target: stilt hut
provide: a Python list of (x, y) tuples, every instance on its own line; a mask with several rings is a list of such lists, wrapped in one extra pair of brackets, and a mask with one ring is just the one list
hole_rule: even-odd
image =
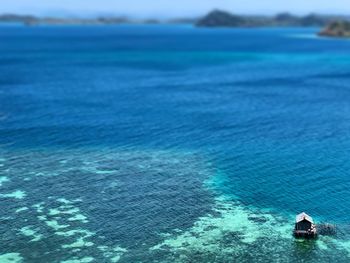
[(312, 238), (317, 236), (317, 231), (316, 226), (313, 221), (312, 217), (303, 212), (303, 213), (297, 215), (296, 218), (294, 233), (294, 236), (299, 237), (307, 237)]

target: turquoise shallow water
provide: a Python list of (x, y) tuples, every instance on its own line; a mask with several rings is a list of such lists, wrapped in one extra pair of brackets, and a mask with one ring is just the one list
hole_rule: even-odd
[[(313, 36), (318, 29), (283, 28), (277, 29), (197, 29), (190, 26), (125, 26), (114, 27), (0, 27), (0, 160), (0, 262), (293, 262), (348, 262), (350, 258), (350, 200), (349, 189), (350, 103), (350, 42), (346, 40), (317, 38)], [(291, 234), (295, 214), (302, 211), (310, 213), (317, 222), (331, 222), (338, 225), (337, 236), (320, 236), (317, 241), (294, 240)]]

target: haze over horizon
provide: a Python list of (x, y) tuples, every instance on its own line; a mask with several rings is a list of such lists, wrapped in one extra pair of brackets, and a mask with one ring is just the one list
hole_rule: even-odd
[(7, 0), (3, 0), (0, 9), (0, 13), (8, 13), (56, 16), (83, 16), (106, 15), (112, 15), (138, 17), (153, 17), (158, 18), (181, 17), (189, 17), (200, 16), (213, 9), (221, 9), (240, 14), (274, 14), (282, 12), (288, 12), (298, 14), (316, 13), (327, 14), (350, 14), (350, 6), (346, 0), (323, 1), (311, 0), (307, 2), (301, 0), (296, 0), (291, 3), (290, 1), (268, 0), (263, 2), (255, 0), (248, 0), (243, 3), (237, 0), (204, 0), (200, 1), (196, 0), (191, 0), (163, 1), (159, 4), (159, 0), (146, 0), (141, 3), (136, 0), (130, 0), (126, 1), (120, 0), (84, 0), (54, 0), (50, 1), (40, 0), (25, 0), (19, 1)]

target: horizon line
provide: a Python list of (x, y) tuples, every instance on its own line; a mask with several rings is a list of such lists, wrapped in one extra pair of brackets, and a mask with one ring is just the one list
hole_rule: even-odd
[(9, 15), (27, 16), (31, 16), (39, 18), (91, 18), (108, 17), (112, 17), (134, 19), (180, 19), (178, 18), (187, 19), (193, 19), (203, 17), (211, 12), (216, 11), (221, 11), (229, 13), (234, 15), (249, 16), (260, 16), (273, 17), (282, 14), (288, 14), (300, 17), (310, 15), (333, 16), (350, 16), (350, 13), (332, 12), (313, 12), (315, 11), (305, 12), (301, 13), (288, 11), (268, 12), (233, 12), (223, 8), (213, 8), (205, 12), (201, 12), (201, 14), (185, 15), (145, 15), (147, 14), (141, 15), (129, 14), (121, 12), (102, 12), (80, 11), (74, 11), (76, 12), (62, 10), (58, 11), (49, 10), (42, 12), (24, 12), (0, 11), (0, 16)]

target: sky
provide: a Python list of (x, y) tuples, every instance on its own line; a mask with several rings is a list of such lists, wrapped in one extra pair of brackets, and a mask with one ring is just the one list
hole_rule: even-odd
[(221, 9), (240, 14), (273, 14), (286, 11), (298, 14), (305, 14), (311, 12), (329, 14), (350, 14), (350, 0), (257, 0), (0, 0), (0, 13), (15, 13), (24, 14), (47, 15), (69, 16), (73, 15), (80, 16), (90, 16), (102, 14), (117, 15), (122, 15), (134, 17), (159, 17), (157, 18), (199, 16), (213, 9)]

